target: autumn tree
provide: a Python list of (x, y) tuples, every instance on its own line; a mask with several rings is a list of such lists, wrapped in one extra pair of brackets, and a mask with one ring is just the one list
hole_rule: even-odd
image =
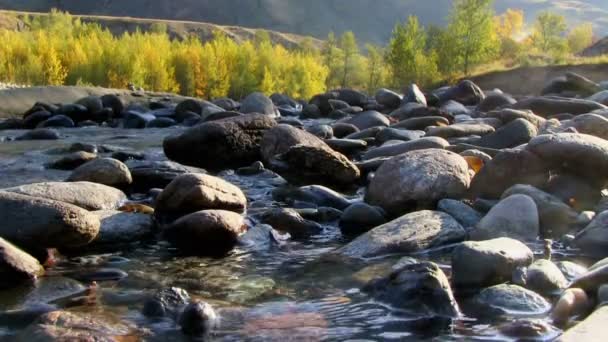
[(356, 64), (359, 51), (356, 39), (354, 33), (351, 31), (347, 31), (341, 36), (340, 41), (340, 47), (342, 51), (342, 74), (341, 87), (345, 88), (350, 85), (352, 75), (355, 71)]
[(569, 49), (571, 53), (578, 54), (593, 43), (593, 25), (590, 23), (585, 23), (575, 27), (569, 32), (567, 37)]
[(515, 9), (507, 9), (502, 15), (495, 17), (495, 24), (497, 36), (500, 41), (500, 56), (508, 58), (515, 58), (520, 52), (520, 45), (517, 40), (520, 39), (523, 31), (524, 23), (524, 14), (523, 10)]
[(444, 42), (448, 47), (457, 63), (460, 67), (460, 70), (465, 76), (470, 74), (472, 67), (489, 60), (494, 56), (498, 50), (499, 45), (495, 30), (493, 0), (454, 0), (454, 4), (449, 17), (449, 23), (446, 30), (447, 37)]
[(338, 45), (338, 41), (334, 33), (330, 32), (324, 42), (322, 49), (322, 55), (323, 63), (328, 69), (328, 75), (326, 81), (326, 85), (327, 89), (333, 88), (339, 84), (337, 80), (340, 71), (339, 68), (341, 51), (339, 49)]
[(567, 28), (566, 22), (564, 16), (549, 12), (542, 12), (536, 19), (534, 26), (534, 31), (531, 38), (533, 46), (539, 51), (545, 53), (555, 56), (560, 55), (565, 53), (567, 49), (567, 42), (564, 36)]

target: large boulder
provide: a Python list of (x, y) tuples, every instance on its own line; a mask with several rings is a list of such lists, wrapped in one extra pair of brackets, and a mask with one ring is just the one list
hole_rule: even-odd
[(31, 282), (36, 280), (40, 276), (44, 274), (44, 267), (33, 257), (12, 244), (1, 237), (0, 238), (0, 289), (12, 287), (24, 282)]
[(294, 145), (288, 151), (280, 155), (275, 156), (270, 163), (269, 167), (291, 183), (303, 185), (312, 184), (321, 184), (332, 187), (343, 187), (350, 186), (360, 178), (360, 171), (347, 157), (340, 153), (333, 150), (327, 146)]
[(165, 237), (183, 253), (204, 256), (222, 256), (229, 252), (237, 244), (239, 236), (244, 233), (247, 229), (246, 225), (242, 216), (234, 212), (221, 210), (204, 210), (190, 214), (179, 219), (164, 230)]
[(529, 185), (518, 184), (508, 189), (503, 193), (502, 198), (506, 198), (515, 194), (521, 194), (529, 196), (536, 204), (538, 211), (541, 234), (543, 237), (559, 239), (568, 232), (571, 226), (576, 223), (578, 213), (573, 209), (558, 198), (541, 190)]
[(515, 194), (504, 199), (494, 206), (490, 211), (476, 226), (470, 233), (471, 240), (485, 240), (503, 237), (507, 237), (526, 241), (535, 240), (539, 235), (539, 220), (538, 209), (533, 199), (526, 195), (520, 194)]
[(38, 183), (23, 185), (11, 188), (3, 189), (3, 191), (11, 192), (29, 196), (48, 199), (72, 204), (87, 210), (112, 210), (117, 208), (128, 199), (121, 190), (101, 184), (88, 182), (46, 182), (44, 183)]
[(177, 177), (186, 173), (205, 173), (205, 170), (193, 167), (184, 166), (178, 163), (169, 161), (144, 161), (130, 160), (126, 162), (130, 170), (133, 180), (131, 187), (134, 191), (145, 192), (152, 188), (164, 188)]
[(449, 146), (449, 142), (442, 138), (438, 137), (423, 137), (415, 140), (384, 145), (376, 148), (370, 149), (362, 155), (363, 160), (368, 160), (381, 157), (393, 157), (411, 151), (427, 149), (443, 149)]
[(575, 246), (579, 248), (586, 254), (598, 257), (608, 257), (608, 211), (604, 211), (599, 213), (588, 226), (577, 234), (574, 241)]
[(590, 113), (591, 112), (598, 109), (608, 109), (608, 107), (605, 106), (596, 102), (581, 99), (577, 99), (553, 97), (533, 97), (518, 101), (516, 104), (512, 105), (512, 108), (517, 109), (529, 109), (536, 114), (546, 118), (553, 115), (567, 113), (575, 115)]
[(280, 124), (265, 132), (260, 146), (262, 157), (265, 162), (269, 162), (277, 155), (285, 153), (292, 147), (296, 145), (302, 145), (318, 147), (327, 147), (327, 145), (320, 139), (312, 134), (305, 131), (286, 124)]
[(240, 112), (247, 114), (254, 113), (263, 114), (268, 115), (274, 117), (280, 116), (271, 99), (259, 92), (255, 92), (248, 95), (242, 102), (241, 100)]
[(539, 157), (549, 166), (554, 169), (561, 170), (565, 170), (571, 173), (579, 175), (601, 186), (605, 185), (608, 180), (608, 141), (594, 136), (584, 134), (572, 133), (560, 133), (549, 135), (541, 135), (531, 140), (527, 146), (526, 149)]
[(246, 209), (247, 201), (245, 195), (238, 187), (220, 178), (204, 174), (197, 174), (192, 173), (181, 175), (175, 178), (162, 192), (156, 199), (156, 214), (161, 216), (166, 215), (173, 217), (180, 216), (207, 209), (218, 209), (238, 212), (242, 212)]
[(409, 152), (395, 157), (383, 163), (377, 171), (368, 188), (365, 199), (368, 203), (380, 206), (392, 215), (397, 215), (410, 209), (434, 207), (438, 201), (444, 198), (460, 198), (464, 196), (469, 186), (470, 178), (468, 165), (464, 158), (452, 152), (436, 149), (429, 149)]
[(531, 152), (524, 150), (507, 150), (502, 151), (495, 155), (493, 159), (485, 164), (481, 170), (475, 175), (471, 183), (470, 193), (471, 197), (476, 197), (499, 198), (506, 189), (516, 184), (529, 184), (538, 187), (543, 186), (549, 179), (550, 174), (543, 160)]
[(84, 209), (67, 203), (7, 192), (0, 191), (0, 232), (1, 236), (23, 247), (59, 248), (64, 247), (77, 247), (88, 244), (98, 235), (100, 224), (99, 219)]
[(123, 163), (118, 160), (110, 158), (99, 158), (86, 163), (75, 169), (66, 181), (71, 182), (92, 182), (117, 187), (123, 187), (132, 183), (132, 177), (128, 167)]
[(397, 253), (407, 254), (464, 240), (466, 233), (462, 226), (451, 216), (442, 212), (424, 210), (408, 214), (373, 229), (354, 240), (339, 250), (338, 253), (354, 258), (365, 258)]
[(426, 262), (415, 263), (399, 268), (386, 277), (375, 279), (365, 286), (363, 290), (369, 293), (374, 297), (381, 301), (402, 309), (415, 311), (422, 315), (426, 315), (450, 317), (457, 317), (460, 313), (458, 305), (451, 290), (449, 282), (445, 274), (436, 263)]
[(469, 241), (462, 243), (455, 248), (452, 253), (452, 282), (455, 287), (465, 290), (499, 284), (511, 280), (513, 271), (520, 266), (527, 266), (531, 264), (534, 258), (533, 252), (524, 244), (516, 240), (508, 238), (498, 238), (500, 239), (488, 240), (479, 242)]
[(522, 271), (525, 272), (525, 284), (518, 284), (538, 293), (548, 296), (558, 294), (568, 286), (568, 282), (564, 275), (555, 263), (545, 259), (538, 259), (526, 269)]
[(165, 138), (163, 145), (164, 151), (168, 158), (182, 164), (218, 170), (229, 168), (236, 168), (250, 165), (254, 162), (261, 159), (260, 148), (260, 143), (266, 130), (276, 126), (276, 121), (267, 115), (255, 114), (229, 118), (210, 122), (195, 126), (181, 133)]

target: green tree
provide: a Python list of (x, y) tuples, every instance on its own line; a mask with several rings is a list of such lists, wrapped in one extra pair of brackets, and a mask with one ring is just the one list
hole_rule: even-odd
[(340, 43), (340, 47), (342, 51), (342, 76), (341, 87), (345, 88), (350, 85), (351, 77), (354, 72), (356, 68), (356, 64), (359, 51), (356, 39), (354, 33), (351, 31), (347, 31), (341, 36)]
[(572, 29), (567, 36), (568, 44), (570, 51), (575, 54), (579, 53), (591, 45), (593, 41), (593, 25), (590, 23), (584, 23)]
[(455, 0), (452, 10), (449, 17), (449, 23), (446, 32), (448, 36), (444, 43), (452, 53), (452, 57), (460, 67), (460, 71), (466, 76), (470, 73), (472, 67), (490, 60), (497, 52), (499, 47), (499, 43), (496, 35), (493, 6), (493, 0)]
[(567, 47), (567, 43), (564, 35), (567, 28), (566, 22), (564, 16), (549, 12), (542, 12), (536, 19), (534, 26), (534, 31), (532, 35), (532, 45), (541, 52), (553, 55), (562, 53)]
[(424, 55), (426, 46), (426, 35), (423, 28), (419, 24), (417, 17), (411, 15), (405, 25), (398, 23), (395, 27), (387, 49), (386, 58), (391, 77), (391, 82), (393, 87), (401, 87), (407, 83), (416, 82), (418, 77), (423, 70), (419, 69), (424, 66), (417, 64), (417, 60), (420, 61)]

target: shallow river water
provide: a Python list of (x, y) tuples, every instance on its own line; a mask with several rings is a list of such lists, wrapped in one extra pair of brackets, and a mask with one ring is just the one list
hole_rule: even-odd
[[(123, 321), (129, 321), (145, 332), (145, 340), (170, 341), (185, 339), (172, 320), (149, 320), (141, 314), (143, 299), (158, 289), (174, 286), (184, 288), (192, 297), (202, 299), (212, 304), (222, 315), (221, 326), (214, 336), (218, 341), (312, 341), (323, 340), (334, 341), (355, 340), (360, 341), (423, 340), (446, 341), (469, 340), (484, 341), (515, 340), (503, 334), (503, 326), (517, 319), (532, 318), (547, 324), (541, 340), (552, 340), (561, 331), (551, 325), (545, 314), (534, 317), (513, 316), (497, 318), (484, 317), (484, 313), (472, 312), (463, 307), (464, 316), (454, 320), (418, 316), (415, 307), (405, 312), (375, 301), (359, 290), (366, 281), (387, 271), (400, 258), (391, 257), (358, 263), (344, 262), (327, 256), (329, 252), (347, 242), (334, 222), (326, 225), (322, 233), (306, 241), (290, 241), (280, 245), (256, 250), (237, 248), (230, 256), (220, 259), (179, 256), (167, 243), (151, 239), (119, 253), (74, 256), (60, 261), (34, 288), (23, 288), (0, 292), (0, 312), (30, 307), (35, 304), (46, 303), (71, 311), (89, 311)], [(164, 160), (162, 138), (178, 129), (150, 130), (131, 130), (83, 128), (61, 131), (66, 138), (55, 141), (6, 141), (23, 132), (5, 131), (0, 133), (0, 188), (35, 182), (66, 179), (68, 172), (44, 169), (45, 163), (58, 157), (52, 150), (78, 142), (109, 145), (145, 153), (148, 160)], [(218, 175), (242, 188), (249, 199), (249, 212), (283, 204), (273, 202), (270, 192), (274, 187), (285, 183), (281, 178), (264, 175), (241, 177), (229, 171)], [(87, 285), (75, 280), (77, 273), (100, 268), (112, 268), (124, 270), (129, 276), (119, 281), (99, 282), (95, 301), (82, 304), (68, 299)], [(11, 340), (26, 324), (28, 320), (12, 320), (7, 314), (0, 314), (0, 340)], [(436, 261), (449, 276), (449, 247), (413, 257)], [(536, 253), (541, 253), (540, 244), (531, 246)]]

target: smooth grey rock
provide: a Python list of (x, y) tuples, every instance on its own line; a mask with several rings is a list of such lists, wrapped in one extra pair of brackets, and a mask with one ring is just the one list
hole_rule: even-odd
[(371, 149), (363, 155), (363, 160), (368, 160), (381, 157), (393, 157), (408, 152), (416, 150), (430, 149), (434, 148), (438, 149), (442, 149), (450, 145), (445, 139), (437, 137), (424, 137), (419, 139), (411, 141), (403, 142)]
[(605, 211), (598, 214), (588, 226), (577, 234), (574, 241), (574, 245), (581, 249), (583, 253), (598, 257), (608, 257), (608, 211)]
[(485, 240), (503, 237), (507, 237), (526, 241), (535, 240), (539, 235), (539, 216), (537, 207), (532, 198), (526, 195), (516, 194), (505, 198), (492, 208), (486, 216), (476, 225), (475, 229), (470, 231), (470, 238), (473, 240)]
[(21, 283), (32, 282), (44, 274), (44, 267), (33, 257), (6, 240), (0, 237), (0, 272), (1, 276), (0, 281), (0, 289), (4, 289), (20, 285)]
[(120, 187), (128, 185), (132, 183), (132, 177), (129, 168), (123, 163), (115, 159), (109, 158), (98, 158), (84, 164), (74, 170), (67, 180), (69, 182), (91, 182), (111, 186)]
[(278, 112), (275, 107), (272, 101), (262, 93), (256, 92), (248, 95), (246, 98), (241, 101), (240, 112), (246, 114), (255, 113), (268, 115), (274, 117), (279, 116)]
[(496, 131), (484, 136), (478, 141), (473, 144), (487, 148), (500, 149), (517, 147), (518, 146), (527, 143), (539, 133), (535, 125), (524, 119), (517, 119), (497, 129)]
[(261, 216), (261, 222), (269, 225), (279, 231), (288, 233), (293, 237), (297, 239), (300, 238), (305, 238), (319, 233), (324, 229), (321, 225), (313, 221), (306, 220), (296, 211), (292, 209), (285, 209), (280, 208), (276, 209), (272, 209), (263, 213)]
[(139, 241), (153, 233), (154, 224), (151, 216), (146, 214), (125, 212), (109, 210), (91, 212), (98, 217), (101, 223), (99, 233), (92, 243), (93, 246), (102, 246), (115, 248), (120, 245)]
[(366, 232), (370, 229), (383, 224), (386, 223), (384, 212), (381, 208), (371, 206), (365, 203), (357, 202), (346, 208), (340, 218), (339, 224), (341, 231), (345, 234), (357, 234)]
[(484, 312), (490, 315), (534, 315), (547, 313), (551, 308), (551, 304), (546, 301), (542, 296), (524, 288), (516, 285), (501, 284), (484, 289), (477, 295), (473, 299), (474, 304)]
[(462, 226), (466, 228), (473, 227), (480, 222), (483, 217), (483, 215), (468, 205), (461, 201), (449, 199), (443, 199), (438, 202), (437, 209), (446, 213), (450, 215), (456, 219)]
[(338, 250), (338, 253), (354, 258), (365, 258), (397, 253), (406, 254), (461, 241), (465, 238), (466, 233), (461, 225), (453, 218), (447, 214), (441, 212), (425, 210), (411, 213), (403, 216), (369, 231)]
[(526, 273), (526, 280), (525, 287), (531, 290), (544, 295), (550, 295), (559, 294), (564, 289), (568, 287), (568, 282), (556, 264), (546, 259), (538, 259), (528, 267)]

